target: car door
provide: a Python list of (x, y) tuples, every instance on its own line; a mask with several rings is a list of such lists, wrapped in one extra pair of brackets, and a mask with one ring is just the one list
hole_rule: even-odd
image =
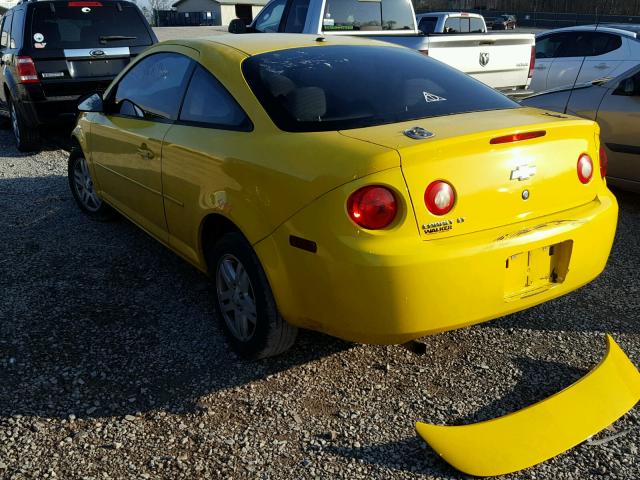
[(555, 59), (560, 48), (566, 36), (566, 33), (555, 33), (553, 34), (543, 35), (536, 38), (535, 52), (536, 58), (531, 83), (529, 88), (536, 93), (547, 89), (547, 78), (552, 64)]
[[(640, 182), (640, 70), (636, 69), (634, 73), (625, 78), (605, 95), (600, 105), (596, 119), (601, 128), (601, 139), (606, 146), (609, 159), (608, 176), (613, 178)], [(628, 86), (627, 81), (632, 81), (633, 88)]]
[(224, 210), (226, 188), (243, 189), (241, 185), (231, 177), (234, 166), (239, 164), (238, 153), (252, 148), (247, 134), (252, 130), (251, 122), (246, 114), (227, 90), (207, 69), (199, 65), (195, 69), (187, 90), (178, 120), (170, 129), (165, 138), (163, 149), (163, 165), (162, 178), (165, 210), (169, 234), (169, 244), (194, 263), (198, 262), (199, 235), (203, 209), (207, 205), (216, 204)]
[(92, 160), (100, 194), (109, 202), (150, 233), (163, 241), (167, 241), (167, 231), (162, 198), (161, 166), (162, 142), (173, 121), (177, 119), (181, 101), (194, 63), (189, 57), (178, 51), (151, 54), (145, 57), (126, 72), (116, 85), (111, 88), (105, 101), (105, 114), (97, 116), (91, 127), (91, 146)]
[(560, 87), (573, 86), (576, 82), (579, 73), (586, 55), (592, 52), (591, 31), (573, 31), (571, 32), (566, 32), (554, 59), (549, 69), (546, 85), (547, 89)]
[(609, 33), (596, 31), (589, 34), (588, 39), (588, 51), (585, 56), (584, 62), (578, 76), (577, 83), (582, 83), (589, 82), (595, 79), (608, 76), (617, 69), (620, 64), (628, 57), (628, 46), (623, 41), (620, 35)]

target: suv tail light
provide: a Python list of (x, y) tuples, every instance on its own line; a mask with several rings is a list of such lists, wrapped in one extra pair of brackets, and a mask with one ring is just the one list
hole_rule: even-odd
[(605, 150), (604, 146), (600, 146), (599, 154), (600, 172), (601, 176), (603, 179), (606, 177), (608, 165), (608, 157)]
[(424, 201), (427, 208), (433, 215), (443, 215), (451, 211), (455, 203), (455, 193), (452, 186), (448, 183), (444, 181), (439, 180), (431, 183), (424, 192)]
[(347, 204), (347, 208), (349, 216), (356, 224), (364, 228), (374, 230), (382, 229), (388, 226), (395, 219), (397, 212), (397, 202), (394, 193), (389, 189), (383, 186), (370, 185), (361, 188), (350, 195)]
[(580, 156), (577, 163), (577, 174), (579, 179), (581, 183), (585, 184), (589, 183), (592, 177), (593, 173), (593, 163), (591, 157), (585, 153)]
[(530, 59), (530, 63), (529, 67), (528, 78), (532, 78), (533, 72), (535, 65), (536, 54), (535, 49), (535, 45), (531, 47)]
[(18, 56), (16, 59), (16, 67), (18, 78), (19, 83), (27, 84), (30, 83), (39, 83), (39, 80), (35, 64), (30, 56)]

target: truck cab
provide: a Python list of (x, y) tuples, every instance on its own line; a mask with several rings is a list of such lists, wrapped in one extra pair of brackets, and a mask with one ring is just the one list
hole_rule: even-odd
[(486, 33), (487, 29), (483, 15), (463, 12), (430, 12), (416, 15), (419, 30), (426, 35), (437, 33)]

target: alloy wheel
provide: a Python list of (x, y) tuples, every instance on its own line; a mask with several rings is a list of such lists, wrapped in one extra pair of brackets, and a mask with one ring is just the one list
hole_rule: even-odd
[(257, 312), (254, 292), (249, 275), (242, 263), (234, 255), (226, 254), (219, 259), (216, 275), (216, 291), (219, 304), (224, 320), (232, 335), (241, 341), (245, 342), (251, 339), (255, 333), (257, 321)]
[(80, 157), (75, 162), (73, 173), (74, 185), (77, 195), (84, 208), (92, 212), (96, 212), (101, 206), (102, 202), (95, 192), (86, 161), (84, 158)]

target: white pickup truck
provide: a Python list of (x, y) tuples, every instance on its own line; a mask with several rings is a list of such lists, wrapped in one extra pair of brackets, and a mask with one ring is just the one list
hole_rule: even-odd
[(535, 37), (531, 34), (446, 33), (425, 35), (418, 28), (411, 0), (271, 0), (247, 27), (241, 19), (234, 19), (229, 26), (230, 33), (274, 32), (289, 33), (302, 33), (318, 35), (348, 35), (363, 36), (398, 44), (417, 50), (464, 72), (492, 87), (510, 94), (528, 93), (528, 88), (535, 58)]

